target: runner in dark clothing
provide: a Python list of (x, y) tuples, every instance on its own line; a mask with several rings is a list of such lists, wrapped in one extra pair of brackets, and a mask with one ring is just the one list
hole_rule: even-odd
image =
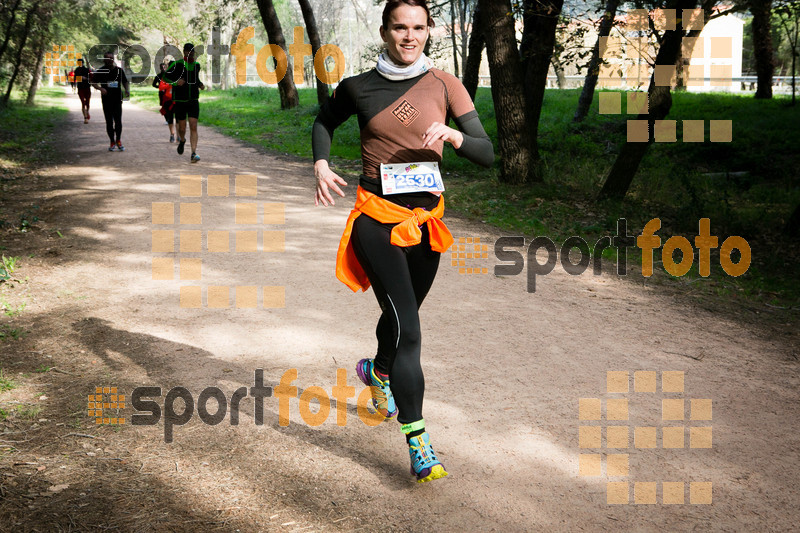
[(172, 99), (172, 86), (163, 80), (163, 75), (166, 70), (166, 63), (160, 63), (160, 72), (154, 77), (152, 87), (159, 89), (159, 102), (161, 107), (161, 111), (169, 128), (170, 134), (169, 142), (172, 143), (175, 141), (174, 118), (174, 103)]
[[(319, 113), (312, 134), (317, 184), (315, 204), (333, 204), (331, 190), (344, 197), (339, 186), (347, 183), (330, 169), (328, 162), (333, 131), (353, 114), (359, 117), (363, 173), (360, 179), (356, 204), (349, 217), (337, 256), (337, 277), (354, 291), (372, 286), (382, 312), (376, 330), (378, 345), (375, 359), (361, 359), (356, 368), (360, 380), (372, 389), (373, 405), (386, 419), (397, 417), (408, 444), (413, 473), (421, 483), (448, 475), (433, 451), (422, 415), (424, 379), (420, 362), (421, 330), (418, 311), (433, 282), (441, 254), (454, 240), (441, 219), (445, 208), (440, 175), (414, 173), (421, 168), (432, 167), (429, 162), (441, 163), (444, 141), (452, 144), (458, 155), (488, 167), (494, 160), (492, 143), (485, 133), (467, 91), (456, 77), (434, 68), (422, 52), (433, 23), (425, 0), (389, 0), (385, 6), (380, 34), (388, 48), (379, 58), (376, 69), (342, 81)], [(449, 118), (453, 119), (458, 130), (446, 126)], [(389, 171), (389, 163), (400, 170)]]
[(101, 94), (101, 100), (106, 123), (107, 133), (110, 140), (109, 151), (119, 150), (124, 151), (121, 141), (122, 121), (122, 89), (124, 88), (126, 98), (130, 98), (130, 93), (128, 81), (124, 71), (115, 65), (113, 52), (107, 52), (104, 56), (104, 65), (92, 73), (92, 84)]
[(91, 95), (91, 87), (90, 82), (91, 72), (89, 68), (85, 66), (82, 59), (77, 60), (78, 66), (74, 72), (78, 95), (81, 102), (84, 119), (85, 124), (89, 122), (90, 116), (89, 110)]
[(188, 118), (190, 132), (191, 162), (196, 162), (200, 159), (196, 152), (198, 139), (197, 124), (199, 116), (199, 91), (205, 89), (205, 85), (200, 80), (200, 64), (195, 61), (194, 44), (186, 43), (183, 48), (184, 59), (171, 62), (166, 71), (162, 74), (162, 79), (173, 86), (173, 94), (175, 117), (178, 122), (179, 143), (177, 149), (177, 154), (183, 154), (186, 140), (186, 123)]

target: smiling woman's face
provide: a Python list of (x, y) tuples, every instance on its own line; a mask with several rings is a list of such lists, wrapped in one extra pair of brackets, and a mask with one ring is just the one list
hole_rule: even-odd
[(388, 54), (395, 63), (406, 66), (414, 64), (423, 52), (429, 33), (427, 22), (428, 16), (424, 8), (417, 6), (402, 5), (392, 11), (389, 17), (388, 27), (380, 27), (380, 34), (387, 47)]

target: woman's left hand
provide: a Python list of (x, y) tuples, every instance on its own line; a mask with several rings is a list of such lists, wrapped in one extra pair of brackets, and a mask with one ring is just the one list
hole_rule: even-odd
[(434, 122), (429, 127), (423, 136), (423, 141), (422, 148), (428, 147), (438, 140), (449, 142), (457, 149), (460, 148), (463, 142), (463, 134), (458, 130), (451, 128), (440, 122)]

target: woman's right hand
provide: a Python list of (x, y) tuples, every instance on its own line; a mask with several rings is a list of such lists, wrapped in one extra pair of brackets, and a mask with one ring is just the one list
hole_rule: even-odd
[(326, 207), (330, 201), (330, 205), (335, 205), (334, 199), (330, 193), (330, 189), (334, 191), (341, 197), (345, 197), (344, 192), (339, 188), (337, 184), (347, 186), (347, 183), (339, 176), (330, 169), (327, 161), (321, 159), (316, 162), (314, 166), (314, 171), (317, 181), (315, 199), (315, 205), (318, 206), (320, 202)]

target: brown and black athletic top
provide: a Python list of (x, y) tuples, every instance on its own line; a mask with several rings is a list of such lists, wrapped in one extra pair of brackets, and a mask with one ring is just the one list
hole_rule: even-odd
[[(464, 143), (455, 153), (488, 168), (494, 161), (493, 147), (481, 124), (467, 91), (456, 77), (438, 69), (432, 69), (414, 78), (396, 81), (386, 79), (374, 70), (343, 80), (321, 110), (313, 126), (312, 141), (314, 160), (328, 159), (334, 130), (354, 114), (358, 116), (361, 138), (362, 168), (361, 187), (378, 196), (383, 196), (380, 183), (380, 164), (432, 161), (441, 162), (444, 142), (438, 141), (428, 148), (421, 149), (423, 134), (433, 122), (447, 123), (451, 117), (464, 137)], [(432, 193), (420, 192), (386, 196), (386, 199), (409, 208), (420, 207), (433, 208), (440, 199)]]

